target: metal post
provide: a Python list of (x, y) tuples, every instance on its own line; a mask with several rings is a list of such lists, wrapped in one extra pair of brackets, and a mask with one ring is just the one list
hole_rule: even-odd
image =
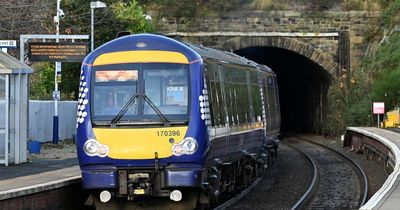
[(91, 53), (94, 49), (94, 8), (91, 8)]
[(9, 91), (10, 85), (10, 76), (7, 74), (5, 78), (5, 100), (5, 166), (8, 166), (9, 160), (9, 144), (10, 140), (9, 133), (10, 113), (9, 109), (10, 103), (10, 99), (9, 101), (10, 95)]
[(378, 126), (377, 126), (379, 129), (380, 125), (380, 114), (377, 114), (377, 118)]
[[(59, 122), (58, 113), (58, 99), (56, 96), (55, 98), (53, 93), (54, 104), (54, 108), (53, 125), (53, 142), (54, 144), (58, 144), (58, 139), (59, 141), (58, 134), (58, 120)], [(60, 1), (62, 0), (57, 0), (57, 8), (55, 20), (56, 24), (56, 33), (57, 37), (56, 41), (58, 44), (59, 40), (58, 36), (59, 34), (59, 29), (60, 11)], [(54, 78), (55, 84), (55, 88), (54, 92), (55, 94), (58, 90), (57, 74), (57, 70), (55, 68)], [(57, 62), (56, 61), (55, 66), (57, 66)]]
[(94, 9), (99, 8), (104, 8), (108, 6), (104, 3), (100, 1), (95, 1), (97, 2), (90, 2), (91, 14), (91, 25), (90, 23), (91, 27), (91, 53), (94, 49)]

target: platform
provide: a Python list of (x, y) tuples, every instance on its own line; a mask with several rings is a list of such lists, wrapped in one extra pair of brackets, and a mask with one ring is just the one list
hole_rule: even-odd
[(400, 170), (400, 133), (395, 132), (383, 129), (371, 127), (350, 127), (346, 130), (361, 134), (377, 141), (389, 148), (391, 154), (389, 154), (394, 161), (394, 169), (380, 189), (371, 197), (365, 205), (359, 209), (375, 209), (396, 210), (400, 208), (400, 176), (399, 178)]
[(11, 165), (7, 167), (3, 166), (0, 166), (0, 201), (3, 200), (22, 196), (57, 188), (80, 182), (81, 174), (76, 157), (71, 159), (59, 160), (38, 160), (18, 165)]

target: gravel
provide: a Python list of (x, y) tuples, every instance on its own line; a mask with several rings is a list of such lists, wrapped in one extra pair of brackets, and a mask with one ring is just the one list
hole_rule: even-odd
[(74, 140), (67, 139), (69, 140), (65, 140), (59, 141), (58, 145), (51, 142), (42, 143), (41, 146), (40, 154), (29, 154), (28, 157), (28, 161), (43, 160), (63, 160), (77, 157), (76, 150), (76, 146), (73, 141)]
[[(279, 153), (274, 165), (266, 170), (268, 171), (257, 186), (236, 204), (226, 209), (238, 210), (249, 209), (290, 209), (300, 198), (303, 194), (305, 188), (307, 188), (311, 179), (311, 167), (307, 159), (302, 155), (293, 149), (281, 143)], [(308, 169), (304, 167), (308, 167)]]
[[(267, 172), (259, 184), (250, 192), (235, 204), (227, 209), (237, 210), (250, 209), (290, 209), (303, 194), (308, 185), (311, 178), (311, 169), (309, 164), (304, 157), (294, 150), (284, 144), (285, 140), (283, 138), (278, 157), (274, 164)], [(384, 172), (383, 162), (374, 160), (369, 160), (363, 155), (352, 151), (348, 148), (343, 148), (340, 138), (332, 138), (309, 134), (311, 135), (300, 135), (301, 137), (309, 139), (328, 146), (350, 157), (362, 167), (367, 176), (369, 183), (369, 193), (368, 198), (372, 196), (382, 185), (386, 180), (388, 175)]]
[(351, 158), (360, 165), (366, 174), (368, 179), (369, 184), (369, 188), (368, 199), (377, 191), (378, 191), (386, 180), (389, 174), (386, 173), (384, 169), (384, 162), (379, 160), (371, 160), (367, 159), (365, 155), (352, 151), (351, 148), (343, 148), (343, 142), (338, 138), (327, 138), (322, 136), (310, 135), (303, 135), (303, 137), (311, 139), (317, 142), (328, 146), (346, 155)]

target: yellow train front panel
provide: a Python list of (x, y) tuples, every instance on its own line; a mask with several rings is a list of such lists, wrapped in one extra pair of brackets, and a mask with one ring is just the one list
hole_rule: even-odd
[(166, 158), (172, 156), (172, 145), (181, 142), (185, 136), (188, 126), (182, 126), (180, 127), (149, 128), (94, 128), (93, 130), (96, 138), (99, 143), (105, 145), (109, 148), (109, 152), (107, 156), (114, 159), (154, 159), (156, 151), (159, 158)]

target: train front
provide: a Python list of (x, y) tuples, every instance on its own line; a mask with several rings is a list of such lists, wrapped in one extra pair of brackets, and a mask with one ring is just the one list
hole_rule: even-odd
[(204, 179), (204, 165), (207, 149), (209, 145), (204, 113), (205, 95), (201, 57), (185, 45), (169, 38), (147, 34), (122, 37), (106, 43), (87, 56), (82, 65), (77, 122), (77, 148), (82, 177), (83, 188), (91, 191), (94, 196), (105, 203), (114, 197), (125, 197), (130, 200), (145, 196), (169, 196), (172, 200), (179, 201), (187, 189), (201, 189)]

